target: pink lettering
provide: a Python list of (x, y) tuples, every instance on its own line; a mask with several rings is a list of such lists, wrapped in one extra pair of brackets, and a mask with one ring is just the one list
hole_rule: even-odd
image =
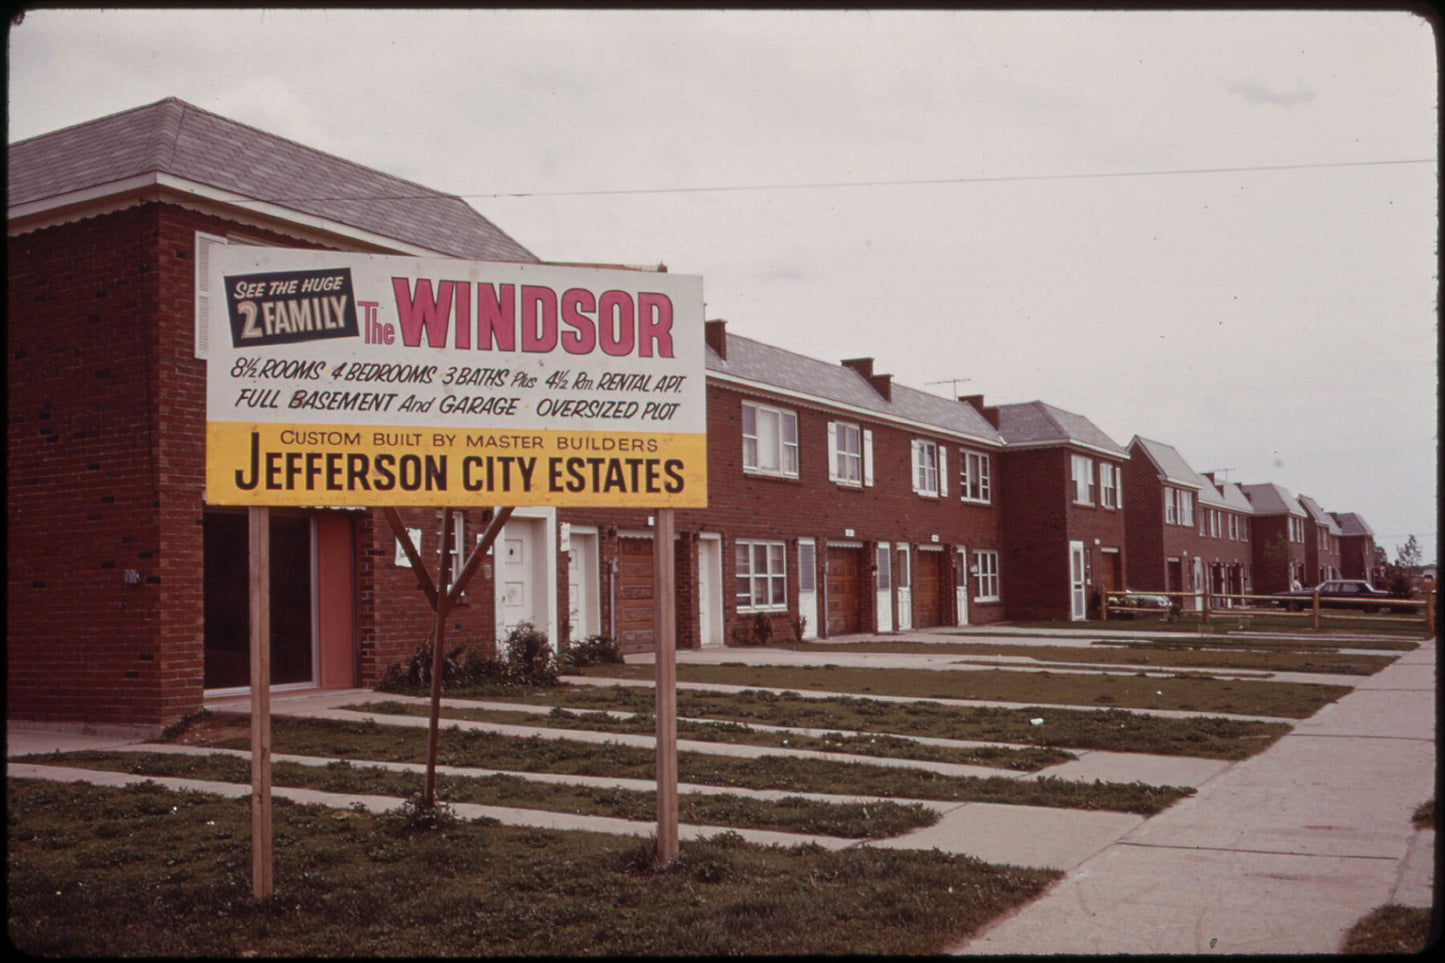
[(603, 293), (598, 306), (598, 331), (602, 348), (605, 353), (612, 356), (624, 356), (632, 352), (634, 341), (634, 315), (632, 298), (624, 292), (612, 290)]
[(660, 293), (638, 292), (638, 348), (640, 357), (653, 357), (653, 344), (656, 343), (658, 357), (674, 358), (671, 331), (673, 317), (671, 300), (665, 295)]
[(562, 331), (560, 338), (561, 346), (570, 354), (590, 354), (594, 348), (596, 343), (594, 321), (583, 312), (595, 312), (597, 302), (591, 292), (585, 289), (575, 288), (566, 291), (561, 298), (562, 321), (576, 331)]
[(435, 348), (445, 346), (450, 317), (453, 281), (440, 281), (439, 291), (440, 297), (434, 297), (430, 280), (422, 279), (417, 281), (414, 299), (407, 278), (394, 276), (393, 283), (399, 320), (404, 344), (408, 347), (416, 347), (420, 344), (422, 329), (425, 328), (428, 345)]

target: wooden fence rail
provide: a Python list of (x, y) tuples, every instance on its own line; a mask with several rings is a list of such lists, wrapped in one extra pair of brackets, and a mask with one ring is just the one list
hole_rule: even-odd
[[(1284, 600), (1272, 595), (1257, 595), (1241, 593), (1222, 593), (1215, 595), (1207, 589), (1193, 592), (1173, 591), (1133, 591), (1109, 590), (1102, 593), (1101, 616), (1107, 621), (1110, 613), (1137, 613), (1145, 610), (1125, 604), (1114, 604), (1114, 600), (1142, 596), (1162, 597), (1180, 600), (1179, 609), (1184, 610), (1184, 600), (1192, 600), (1203, 624), (1209, 624), (1213, 615), (1247, 615), (1265, 614), (1286, 618), (1310, 619), (1313, 628), (1320, 627), (1321, 599), (1318, 591), (1306, 597), (1297, 597), (1299, 606), (1309, 605), (1304, 611), (1290, 610)], [(1330, 599), (1330, 606), (1363, 611), (1342, 613), (1352, 619), (1396, 624), (1418, 620), (1423, 613), (1426, 634), (1433, 634), (1436, 630), (1437, 592), (1431, 591), (1425, 600), (1393, 599)], [(1369, 610), (1382, 608), (1392, 610), (1415, 610), (1404, 614), (1375, 614)], [(1216, 606), (1215, 602), (1236, 602), (1245, 603), (1243, 608)], [(1265, 611), (1253, 606), (1250, 602), (1264, 602), (1270, 607)]]

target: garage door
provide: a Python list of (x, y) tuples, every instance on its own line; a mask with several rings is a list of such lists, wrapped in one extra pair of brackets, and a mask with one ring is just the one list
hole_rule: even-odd
[(654, 592), (653, 541), (649, 538), (624, 537), (618, 540), (619, 552), (615, 603), (617, 607), (616, 617), (617, 639), (622, 652), (652, 651), (655, 643), (654, 626), (655, 617)]
[(944, 553), (940, 551), (918, 551), (914, 576), (914, 615), (916, 627), (921, 628), (943, 625), (941, 606), (942, 599), (941, 586), (941, 566)]
[(860, 587), (861, 549), (849, 549), (829, 548), (827, 552), (828, 571), (827, 576), (827, 607), (829, 635), (835, 635), (859, 632), (861, 625), (859, 609), (861, 597)]

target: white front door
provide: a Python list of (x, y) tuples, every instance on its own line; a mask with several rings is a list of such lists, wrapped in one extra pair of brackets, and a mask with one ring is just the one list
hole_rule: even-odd
[(814, 540), (800, 538), (798, 542), (798, 608), (802, 629), (802, 638), (807, 639), (816, 638), (818, 634), (817, 573), (816, 545)]
[(905, 544), (899, 546), (897, 554), (897, 569), (896, 574), (898, 609), (898, 627), (901, 632), (912, 628), (911, 594), (911, 558), (909, 545)]
[(877, 581), (877, 632), (891, 632), (893, 627), (892, 606), (891, 554), (889, 543), (879, 542), (876, 551)]
[(969, 583), (970, 575), (967, 564), (967, 547), (957, 547), (955, 557), (956, 572), (955, 581), (955, 590), (957, 619), (956, 624), (960, 626), (969, 625), (968, 614)]
[(497, 638), (500, 643), (511, 630), (524, 623), (529, 623), (537, 630), (545, 634), (554, 648), (557, 642), (554, 600), (556, 596), (555, 509), (519, 509), (507, 522), (496, 544), (496, 608)]
[[(1204, 568), (1201, 558), (1197, 556), (1193, 560), (1193, 589), (1197, 594), (1203, 591), (1205, 584)], [(1201, 609), (1203, 605), (1203, 596), (1198, 594), (1191, 604), (1191, 608), (1196, 611)]]
[(598, 533), (594, 530), (572, 528), (570, 535), (568, 583), (570, 634), (573, 642), (579, 642), (600, 632), (600, 619), (598, 565)]
[(722, 543), (720, 535), (702, 535), (698, 542), (699, 640), (701, 645), (723, 645), (722, 564)]
[(1084, 620), (1086, 616), (1085, 567), (1084, 543), (1077, 541), (1069, 542), (1070, 570), (1071, 619), (1077, 621)]

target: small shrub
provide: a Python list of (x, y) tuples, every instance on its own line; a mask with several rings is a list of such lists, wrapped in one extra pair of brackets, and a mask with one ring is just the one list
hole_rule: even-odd
[(460, 822), (453, 809), (444, 802), (437, 802), (431, 807), (425, 806), (419, 796), (412, 796), (395, 809), (389, 810), (382, 814), (382, 824), (396, 835), (406, 835), (417, 832), (423, 832), (454, 827)]
[[(446, 652), (443, 659), (442, 690), (476, 687), (505, 686), (549, 686), (558, 684), (557, 666), (545, 635), (528, 622), (512, 630), (503, 642), (505, 660), (493, 659), (487, 646), (476, 644), (459, 644)], [(430, 689), (433, 654), (429, 639), (403, 662), (391, 664), (376, 687), (378, 691), (413, 694)]]
[(587, 666), (607, 664), (624, 664), (625, 661), (615, 639), (605, 634), (594, 634), (582, 641), (569, 646), (561, 660), (562, 669), (579, 669)]
[(774, 630), (771, 615), (765, 612), (755, 613), (753, 620), (752, 636), (755, 645), (765, 645), (773, 638)]
[(557, 664), (546, 636), (530, 623), (522, 623), (510, 632), (504, 642), (508, 667), (518, 683), (528, 685), (554, 685), (558, 683)]

